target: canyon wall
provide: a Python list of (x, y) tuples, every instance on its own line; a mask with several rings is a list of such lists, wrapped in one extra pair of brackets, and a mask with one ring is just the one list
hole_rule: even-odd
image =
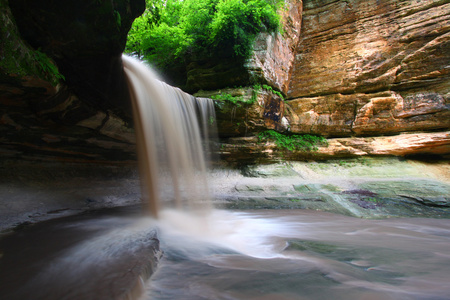
[(0, 152), (1, 158), (45, 160), (113, 162), (118, 161), (136, 161), (131, 114), (131, 108), (121, 58), (125, 45), (128, 31), (134, 19), (144, 11), (145, 1), (141, 0), (123, 1), (99, 1), (91, 0), (54, 2), (42, 0), (0, 0), (0, 19), (3, 25), (0, 29)]
[[(275, 80), (273, 75), (279, 68), (273, 64), (264, 63), (265, 82), (285, 94), (286, 99), (278, 112), (272, 114), (285, 124), (278, 129), (287, 128), (291, 133), (323, 135), (329, 138), (329, 147), (321, 148), (315, 155), (297, 153), (290, 156), (298, 158), (324, 158), (366, 155), (397, 155), (434, 154), (445, 155), (450, 153), (449, 135), (450, 123), (450, 2), (438, 0), (422, 1), (407, 0), (365, 1), (305, 0), (301, 2), (293, 1), (301, 6), (301, 15), (289, 14), (291, 18), (285, 25), (283, 40), (296, 41), (293, 56), (289, 57), (276, 48), (265, 47), (264, 56), (290, 67), (283, 82)], [(261, 128), (248, 127), (246, 131), (241, 130), (225, 143), (224, 157), (230, 160), (234, 152), (248, 159), (247, 153), (260, 154), (267, 159), (280, 157), (270, 144), (264, 146), (247, 137), (257, 134)], [(261, 42), (257, 40), (254, 54), (250, 61), (260, 54), (259, 47)], [(273, 93), (271, 103), (284, 101)], [(255, 102), (253, 107), (264, 107), (265, 103)], [(271, 117), (261, 112), (260, 118), (266, 119)], [(227, 137), (232, 130), (227, 129), (222, 136)], [(289, 29), (292, 24), (299, 24), (295, 30)], [(387, 136), (398, 135), (402, 138), (394, 139)], [(269, 46), (271, 38), (265, 41)]]
[(450, 76), (450, 2), (436, 0), (426, 1), (396, 0), (378, 1), (374, 0), (360, 1), (304, 0), (302, 27), (288, 91), (289, 104), (292, 109), (288, 117), (293, 132), (322, 134), (327, 136), (380, 135), (422, 130), (447, 130), (450, 126)]
[[(185, 79), (189, 90), (202, 97), (210, 97), (224, 92), (245, 99), (246, 103), (217, 102), (219, 133), (229, 158), (235, 148), (245, 149), (249, 138), (267, 129), (302, 134), (316, 134), (328, 137), (330, 145), (321, 157), (365, 155), (449, 154), (450, 150), (448, 131), (450, 127), (450, 2), (443, 0), (386, 0), (382, 1), (288, 0), (282, 12), (282, 33), (260, 33), (254, 43), (252, 56), (244, 62), (198, 62), (191, 64)], [(60, 5), (50, 5), (44, 1), (19, 0), (13, 1), (0, 0), (0, 17), (5, 25), (0, 30), (0, 80), (0, 110), (1, 154), (5, 157), (38, 157), (51, 159), (55, 156), (65, 160), (98, 161), (135, 160), (134, 138), (120, 58), (131, 21), (143, 11), (143, 0), (101, 2), (92, 0), (70, 1)], [(389, 135), (402, 135), (400, 146), (390, 152), (380, 150), (381, 145), (388, 145)], [(377, 150), (368, 150), (372, 137), (377, 139)], [(254, 83), (271, 87), (254, 93)], [(417, 142), (421, 136), (427, 143), (421, 147)], [(408, 147), (407, 139), (416, 146)], [(297, 159), (309, 156), (298, 154)], [(260, 150), (265, 151), (264, 146), (259, 143)], [(435, 134), (430, 139), (425, 134)]]

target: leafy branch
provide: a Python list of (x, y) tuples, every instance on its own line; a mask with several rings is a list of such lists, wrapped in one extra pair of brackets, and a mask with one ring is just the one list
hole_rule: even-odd
[(260, 32), (264, 31), (271, 32), (279, 30), (280, 26), (280, 18), (277, 12), (285, 2), (281, 0), (207, 0), (203, 1), (197, 0), (146, 0), (147, 8), (143, 15), (136, 19), (128, 35), (126, 51), (130, 53), (134, 52), (139, 54), (159, 67), (164, 68), (170, 66), (182, 64), (187, 57), (219, 57), (225, 53), (238, 58), (248, 57), (255, 37)]

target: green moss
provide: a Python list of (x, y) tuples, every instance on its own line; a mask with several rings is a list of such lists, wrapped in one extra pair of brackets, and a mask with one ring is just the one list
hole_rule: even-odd
[(35, 50), (28, 46), (22, 39), (14, 22), (14, 19), (7, 3), (5, 0), (0, 0), (0, 21), (4, 25), (0, 27), (0, 73), (7, 76), (11, 76), (11, 75), (20, 77), (27, 76), (34, 76), (50, 82), (55, 85), (59, 82), (58, 81), (64, 78), (59, 72), (56, 66), (49, 57), (39, 50)]
[(232, 94), (224, 92), (219, 93), (221, 94), (214, 95), (210, 97), (214, 100), (230, 102), (238, 106), (244, 105), (248, 105), (252, 104), (256, 101), (256, 97), (253, 97), (253, 95), (250, 99), (246, 99), (244, 96), (238, 95), (240, 96), (233, 96)]
[(50, 80), (54, 85), (58, 83), (59, 80), (65, 80), (65, 78), (59, 71), (57, 67), (46, 54), (42, 53), (40, 50), (36, 50), (33, 54), (34, 54), (35, 62), (41, 72), (45, 77), (45, 78)]
[(316, 151), (318, 145), (328, 145), (327, 141), (324, 137), (320, 136), (305, 134), (306, 135), (290, 134), (284, 134), (277, 132), (273, 130), (266, 130), (268, 131), (261, 132), (258, 136), (260, 142), (269, 140), (274, 141), (277, 146), (283, 150), (294, 151)]

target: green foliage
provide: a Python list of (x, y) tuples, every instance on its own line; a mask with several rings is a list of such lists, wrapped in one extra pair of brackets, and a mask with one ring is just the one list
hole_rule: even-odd
[(114, 14), (116, 21), (117, 27), (120, 28), (121, 26), (121, 17), (120, 13), (116, 10), (114, 10)]
[(250, 54), (251, 46), (256, 34), (262, 31), (276, 31), (279, 26), (279, 17), (276, 12), (284, 1), (278, 0), (207, 0), (203, 1), (197, 0), (146, 0), (147, 8), (144, 14), (135, 21), (128, 35), (126, 53), (137, 53), (161, 68), (182, 64), (187, 58), (204, 57), (219, 57), (223, 55), (227, 55), (244, 58)]
[(269, 140), (274, 141), (277, 146), (284, 150), (293, 151), (316, 151), (318, 145), (327, 145), (327, 141), (324, 137), (320, 136), (312, 135), (304, 134), (306, 135), (288, 134), (282, 134), (273, 130), (269, 130), (262, 132), (258, 135), (259, 141), (265, 141)]
[(53, 84), (57, 84), (57, 81), (62, 80), (60, 79), (65, 80), (65, 78), (59, 71), (55, 64), (51, 61), (47, 55), (43, 53), (39, 50), (35, 50), (37, 51), (34, 51), (34, 58), (40, 69), (46, 78), (51, 78), (56, 82), (52, 82)]
[(227, 101), (239, 106), (242, 104), (252, 104), (255, 100), (256, 98), (251, 97), (253, 98), (247, 100), (242, 96), (234, 96), (228, 93), (222, 92), (220, 94), (211, 96), (212, 99), (214, 100), (223, 101)]
[(375, 203), (379, 203), (380, 202), (379, 199), (378, 199), (374, 197), (369, 197), (367, 198), (363, 198), (364, 201)]
[(253, 98), (254, 96), (256, 101), (256, 97), (259, 92), (264, 89), (265, 90), (279, 96), (283, 102), (285, 99), (282, 93), (273, 89), (271, 86), (265, 84), (261, 85), (260, 84), (256, 84), (254, 85), (253, 86)]
[(269, 91), (275, 94), (276, 95), (278, 95), (282, 100), (283, 101), (285, 100), (284, 96), (281, 93), (281, 92), (274, 90), (271, 86), (263, 84), (265, 85), (261, 86), (267, 91)]

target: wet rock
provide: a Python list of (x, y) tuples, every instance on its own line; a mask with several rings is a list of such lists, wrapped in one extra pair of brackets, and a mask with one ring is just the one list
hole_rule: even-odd
[(0, 264), (0, 290), (2, 295), (9, 299), (61, 299), (70, 294), (75, 298), (84, 299), (130, 299), (144, 294), (144, 283), (155, 271), (162, 254), (156, 231), (150, 224), (143, 226), (135, 222), (136, 212), (104, 210), (82, 215), (67, 217), (18, 228), (16, 233), (1, 236), (0, 246), (2, 250)]
[(247, 177), (302, 177), (287, 164), (276, 164), (274, 165), (265, 165), (245, 166), (242, 170), (242, 174)]
[[(417, 217), (450, 218), (449, 204), (450, 186), (447, 179), (443, 177), (435, 170), (438, 166), (444, 170), (448, 170), (448, 165), (444, 162), (437, 162), (433, 165), (394, 158), (377, 158), (361, 160), (310, 162), (293, 162), (291, 167), (303, 176), (293, 177), (289, 176), (283, 177), (278, 174), (271, 176), (264, 174), (260, 177), (245, 177), (241, 174), (239, 178), (232, 177), (230, 183), (233, 188), (217, 197), (220, 207), (239, 209), (310, 209), (347, 215), (362, 218)], [(265, 168), (277, 168), (276, 164)], [(257, 176), (257, 172), (252, 175)]]
[[(216, 112), (216, 123), (219, 137), (234, 137), (251, 136), (267, 129), (273, 129), (279, 131), (287, 131), (289, 125), (284, 117), (285, 105), (283, 99), (272, 91), (268, 91), (263, 89), (256, 90), (252, 87), (242, 87), (238, 88), (227, 88), (215, 91), (199, 91), (193, 95), (200, 98), (210, 98), (215, 99), (214, 104)], [(226, 97), (226, 99), (220, 99), (220, 97)]]

